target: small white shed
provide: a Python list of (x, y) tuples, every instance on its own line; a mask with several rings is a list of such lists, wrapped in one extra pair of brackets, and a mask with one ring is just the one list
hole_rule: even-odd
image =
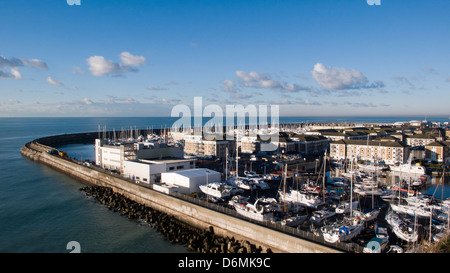
[(221, 181), (221, 173), (209, 169), (203, 168), (196, 169), (190, 169), (171, 172), (166, 172), (161, 174), (161, 182), (170, 185), (178, 186), (181, 193), (190, 194), (196, 192), (200, 192), (199, 185), (206, 184), (208, 179), (208, 183)]

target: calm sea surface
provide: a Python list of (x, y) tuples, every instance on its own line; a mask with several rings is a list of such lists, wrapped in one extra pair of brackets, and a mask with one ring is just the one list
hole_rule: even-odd
[[(25, 143), (40, 137), (61, 134), (98, 131), (98, 126), (106, 126), (107, 130), (136, 128), (140, 129), (169, 127), (179, 118), (140, 118), (0, 118), (0, 252), (27, 253), (60, 253), (71, 252), (65, 248), (68, 242), (75, 241), (80, 242), (81, 252), (108, 253), (121, 253), (125, 252), (142, 253), (180, 253), (189, 252), (186, 247), (170, 243), (148, 226), (143, 226), (109, 210), (92, 199), (87, 199), (79, 190), (83, 184), (42, 164), (36, 163), (21, 156), (20, 149)], [(406, 121), (415, 119), (422, 120), (424, 117), (396, 117), (392, 118), (356, 117), (280, 117), (280, 122), (365, 122), (385, 122)], [(73, 157), (93, 160), (93, 148), (88, 145), (69, 145), (63, 149)], [(449, 117), (434, 118), (429, 116), (429, 120), (445, 122)], [(433, 193), (434, 189), (430, 187), (429, 192)]]

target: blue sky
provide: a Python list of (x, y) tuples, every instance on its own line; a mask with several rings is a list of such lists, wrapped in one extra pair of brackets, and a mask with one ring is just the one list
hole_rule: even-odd
[(449, 64), (450, 26), (450, 1), (381, 0), (381, 6), (369, 6), (365, 0), (328, 1), (324, 0), (242, 1), (196, 1), (81, 0), (81, 6), (69, 6), (65, 0), (38, 1), (24, 0), (2, 0), (0, 6), (0, 116), (169, 116), (173, 107), (178, 104), (192, 106), (195, 96), (202, 96), (203, 105), (216, 104), (224, 108), (228, 104), (280, 105), (280, 115), (290, 116), (363, 115), (450, 115), (449, 107), (450, 73)]

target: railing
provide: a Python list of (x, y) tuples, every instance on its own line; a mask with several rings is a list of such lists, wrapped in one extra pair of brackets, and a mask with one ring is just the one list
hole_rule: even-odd
[(343, 251), (348, 252), (356, 252), (363, 253), (363, 247), (357, 244), (353, 243), (343, 243), (345, 242), (330, 243), (326, 242), (322, 236), (315, 236), (312, 232), (306, 231), (296, 228), (291, 227), (277, 223), (273, 223), (268, 221), (262, 222), (250, 219), (238, 214), (235, 210), (197, 198), (192, 197), (187, 195), (175, 192), (170, 194), (172, 196), (197, 205), (216, 211), (235, 217), (251, 222), (258, 225), (262, 226), (285, 233), (296, 237), (316, 243)]
[[(280, 223), (265, 222), (261, 222), (247, 218), (237, 213), (235, 210), (197, 198), (187, 195), (175, 192), (170, 194), (170, 196), (219, 212), (251, 222), (258, 225), (282, 232), (296, 237), (339, 250), (347, 252), (363, 252), (363, 247), (354, 243), (348, 243), (338, 242), (333, 244), (325, 241), (322, 236), (316, 236), (311, 232), (279, 224)], [(134, 180), (129, 179), (96, 166), (84, 166), (86, 167), (121, 179), (140, 186), (151, 189), (151, 186), (144, 183), (142, 184), (136, 184)], [(45, 152), (49, 147), (36, 142), (26, 143), (27, 147), (38, 151)], [(81, 162), (69, 158), (65, 158), (66, 160), (81, 164)]]

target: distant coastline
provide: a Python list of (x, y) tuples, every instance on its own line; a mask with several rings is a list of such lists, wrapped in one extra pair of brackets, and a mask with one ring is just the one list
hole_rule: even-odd
[[(38, 121), (43, 122), (48, 121), (51, 123), (70, 120), (70, 123), (77, 124), (83, 124), (90, 128), (84, 127), (84, 130), (76, 130), (70, 132), (76, 132), (97, 131), (100, 125), (102, 130), (105, 125), (107, 130), (118, 129), (130, 129), (130, 127), (140, 129), (158, 129), (169, 128), (181, 117), (0, 117), (0, 119), (11, 124), (15, 123), (20, 124), (29, 121)], [(407, 122), (415, 120), (421, 121), (425, 120), (442, 123), (446, 122), (450, 122), (449, 116), (417, 116), (419, 115), (412, 116), (407, 115), (403, 116), (279, 116), (279, 124), (312, 123), (385, 123), (392, 124), (396, 122)], [(202, 117), (203, 125), (212, 117)], [(195, 117), (192, 117), (192, 125), (197, 126)], [(270, 123), (270, 116), (267, 121)], [(248, 124), (248, 117), (245, 122)]]

